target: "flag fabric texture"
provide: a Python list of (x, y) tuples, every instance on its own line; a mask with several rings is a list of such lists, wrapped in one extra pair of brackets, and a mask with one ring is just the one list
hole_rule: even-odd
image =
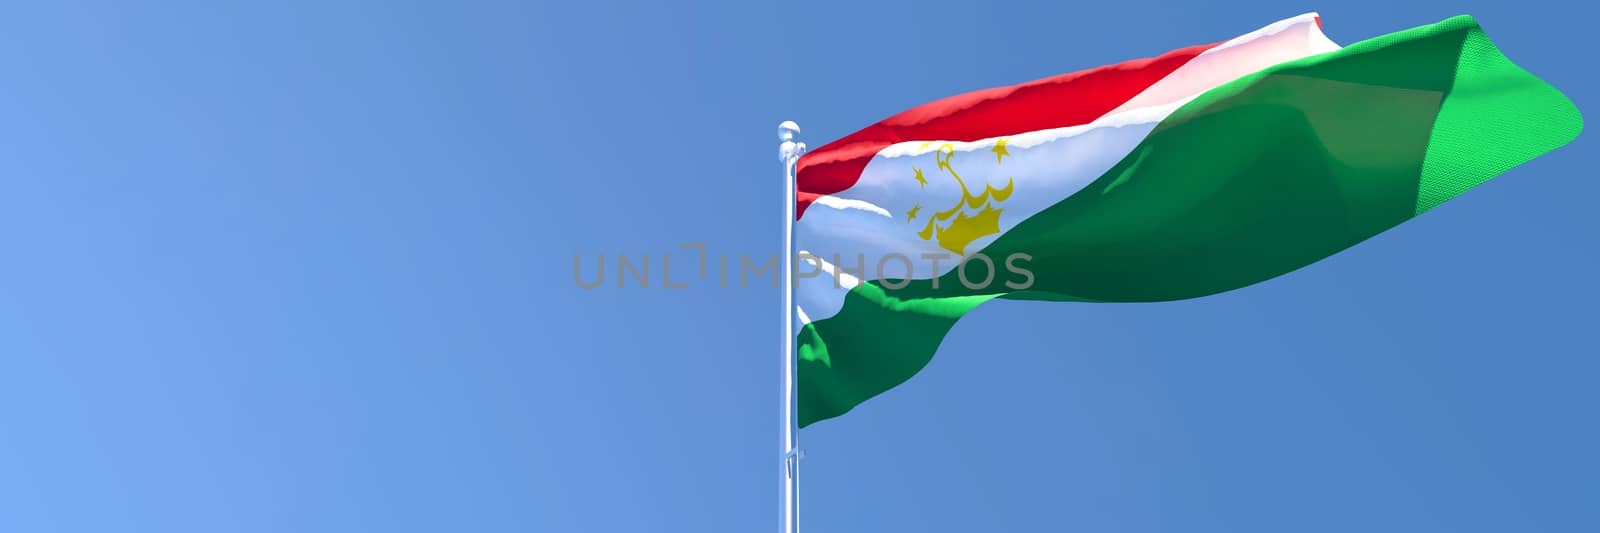
[(804, 155), (797, 164), (796, 279), (799, 426), (837, 416), (910, 378), (929, 362), (944, 336), (962, 315), (993, 299), (1096, 302), (1152, 302), (1194, 298), (1251, 285), (1308, 265), (1395, 226), (1493, 177), (1571, 141), (1583, 127), (1580, 113), (1560, 92), (1507, 60), (1471, 17), (1462, 16), (1340, 47), (1322, 35), (1320, 17), (1307, 13), (1230, 40), (1016, 85), (967, 93), (915, 107)]

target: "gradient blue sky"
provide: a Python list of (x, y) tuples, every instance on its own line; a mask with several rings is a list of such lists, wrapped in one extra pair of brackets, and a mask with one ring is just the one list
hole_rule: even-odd
[[(782, 199), (773, 126), (793, 118), (814, 146), (926, 100), (1223, 39), (1300, 12), (1320, 10), (1331, 38), (1346, 43), (1464, 13), (1474, 14), (1507, 54), (1588, 109), (1600, 95), (1592, 60), (1593, 8), (1570, 2), (950, 2), (888, 3), (298, 2), (221, 6), (210, 2), (13, 4), (0, 19), (0, 492), (0, 531), (387, 531), (768, 531), (777, 528), (777, 289), (578, 289), (571, 278), (573, 254), (673, 254), (676, 277), (694, 257), (677, 243), (705, 242), (713, 255), (776, 252)], [(1225, 295), (1171, 304), (1097, 305), (1008, 302), (969, 314), (921, 376), (845, 416), (804, 430), (806, 531), (1475, 532), (1600, 530), (1600, 351), (1595, 344), (1600, 184), (1593, 132), (1406, 225), (1298, 273)]]

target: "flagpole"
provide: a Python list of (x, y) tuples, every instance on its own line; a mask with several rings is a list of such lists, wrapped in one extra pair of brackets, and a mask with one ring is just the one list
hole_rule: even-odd
[(795, 288), (792, 279), (794, 266), (793, 226), (795, 218), (797, 187), (796, 183), (797, 161), (806, 149), (805, 143), (795, 140), (800, 128), (794, 121), (784, 121), (779, 125), (780, 159), (784, 165), (785, 181), (785, 194), (784, 245), (781, 265), (783, 298), (782, 381), (781, 390), (782, 426), (781, 465), (783, 533), (797, 533), (799, 528), (799, 465), (798, 438), (796, 433), (794, 399), (795, 372), (794, 295)]

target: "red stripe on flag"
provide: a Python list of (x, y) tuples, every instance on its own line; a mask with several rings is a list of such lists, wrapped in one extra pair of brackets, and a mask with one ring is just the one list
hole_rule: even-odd
[(915, 140), (971, 141), (999, 136), (1089, 123), (1129, 100), (1204, 51), (1221, 43), (1214, 43), (1175, 50), (1162, 55), (1060, 75), (1015, 85), (985, 89), (949, 97), (912, 108), (803, 155), (797, 165), (797, 220), (817, 196), (836, 193), (852, 187), (873, 155), (892, 144)]

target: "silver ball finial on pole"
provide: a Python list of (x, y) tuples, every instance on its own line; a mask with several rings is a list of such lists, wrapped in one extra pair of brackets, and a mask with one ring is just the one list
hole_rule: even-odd
[(800, 127), (793, 121), (783, 121), (778, 127), (778, 137), (781, 142), (780, 147), (780, 161), (787, 163), (792, 163), (792, 159), (796, 159), (807, 150), (805, 143), (796, 141), (796, 138), (800, 132)]

